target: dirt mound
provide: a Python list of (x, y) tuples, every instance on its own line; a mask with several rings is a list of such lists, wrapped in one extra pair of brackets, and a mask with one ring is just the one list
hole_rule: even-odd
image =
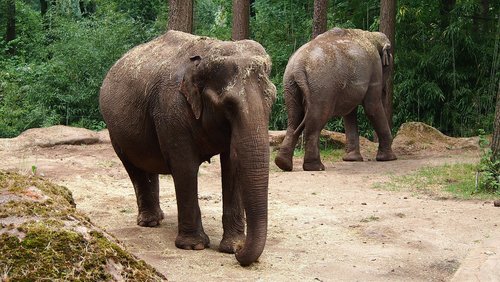
[[(453, 150), (479, 150), (479, 137), (461, 138), (448, 137), (435, 128), (424, 123), (418, 122), (409, 122), (401, 125), (394, 139), (392, 147), (397, 155), (412, 155), (418, 152), (427, 151), (439, 152)], [(346, 142), (346, 135), (342, 133), (325, 130), (321, 130), (320, 144), (326, 147), (341, 148), (345, 148)], [(376, 153), (378, 144), (371, 141), (364, 137), (360, 137), (360, 145), (362, 154), (371, 154)], [(285, 137), (286, 131), (269, 131), (270, 146), (277, 149)], [(297, 146), (301, 146), (302, 142), (300, 138)]]
[(462, 138), (458, 138), (450, 137), (445, 135), (435, 128), (424, 123), (418, 122), (409, 122), (401, 125), (401, 126), (396, 135), (393, 142), (393, 149), (397, 154), (404, 155), (410, 155), (420, 151), (437, 151), (460, 150), (478, 150), (479, 146), (478, 144), (479, 140), (478, 137)]
[(106, 130), (99, 132), (92, 131), (87, 129), (59, 125), (43, 128), (35, 128), (27, 130), (17, 137), (9, 139), (0, 139), (0, 150), (19, 150), (30, 147), (52, 147), (58, 145), (81, 145), (83, 144), (88, 145), (103, 142), (109, 142), (109, 135)]
[(0, 258), (0, 268), (4, 271), (1, 281), (30, 280), (85, 280), (94, 281), (101, 280), (112, 281), (136, 280), (160, 281), (165, 280), (164, 276), (160, 274), (153, 268), (122, 249), (112, 237), (90, 223), (87, 217), (76, 211), (71, 192), (64, 187), (56, 185), (37, 177), (30, 177), (0, 171)]

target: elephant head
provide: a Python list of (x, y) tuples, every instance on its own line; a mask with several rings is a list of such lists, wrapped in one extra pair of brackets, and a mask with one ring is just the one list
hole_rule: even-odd
[(216, 124), (226, 124), (230, 135), (230, 144), (227, 153), (230, 159), (230, 171), (233, 188), (239, 193), (246, 216), (247, 232), (245, 243), (240, 249), (236, 249), (236, 259), (243, 265), (248, 265), (255, 261), (261, 254), (265, 244), (267, 233), (267, 203), (269, 164), (268, 125), (271, 107), (274, 102), (276, 94), (276, 88), (268, 78), (271, 67), (271, 62), (269, 57), (261, 46), (251, 40), (226, 43), (212, 48), (205, 55), (193, 54), (189, 59), (188, 65), (183, 74), (180, 91), (186, 98), (195, 118), (203, 123), (216, 119)]

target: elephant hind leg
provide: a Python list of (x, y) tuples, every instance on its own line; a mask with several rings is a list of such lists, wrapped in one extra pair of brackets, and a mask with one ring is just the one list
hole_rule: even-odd
[(285, 137), (279, 149), (279, 152), (275, 159), (275, 164), (284, 171), (292, 171), (293, 167), (293, 153), (299, 137), (304, 127), (304, 117), (303, 94), (298, 86), (294, 81), (291, 80), (286, 82), (284, 92), (287, 111), (288, 121), (287, 129)]
[(376, 90), (374, 88), (370, 88), (366, 96), (365, 100), (363, 104), (364, 109), (367, 116), (375, 130), (379, 139), (379, 145), (377, 154), (376, 159), (378, 161), (387, 161), (396, 160), (397, 158), (392, 149), (392, 136), (387, 118), (385, 112), (383, 104), (380, 98), (374, 98), (376, 97), (380, 97), (380, 95), (374, 95), (373, 91), (381, 91), (380, 89)]
[(293, 154), (295, 147), (297, 143), (299, 134), (296, 137), (294, 133), (295, 130), (288, 128), (284, 139), (282, 143), (279, 148), (279, 151), (274, 161), (277, 166), (284, 171), (293, 171)]
[(359, 134), (357, 120), (357, 107), (355, 107), (350, 113), (343, 117), (344, 121), (345, 130), (346, 138), (346, 153), (343, 157), (343, 161), (363, 161), (363, 158), (360, 152), (359, 141)]
[(326, 115), (321, 116), (316, 113), (314, 115), (309, 111), (306, 115), (306, 122), (304, 134), (305, 144), (305, 149), (303, 167), (303, 171), (324, 171), (325, 167), (321, 160), (320, 156), (319, 143), (320, 133), (322, 129), (326, 124), (328, 120), (328, 116)]
[(160, 207), (159, 198), (159, 179), (158, 174), (145, 172), (134, 165), (123, 156), (119, 156), (134, 186), (138, 208), (137, 224), (144, 227), (154, 227), (160, 224), (164, 217), (164, 214)]

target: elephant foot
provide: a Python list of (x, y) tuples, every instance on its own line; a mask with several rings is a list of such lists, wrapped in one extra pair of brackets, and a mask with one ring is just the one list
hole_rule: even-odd
[(175, 241), (175, 246), (178, 248), (188, 250), (202, 250), (206, 248), (209, 248), (210, 241), (208, 236), (202, 231), (194, 234), (180, 233), (179, 233)]
[(363, 160), (363, 158), (359, 151), (351, 151), (349, 152), (348, 152), (342, 157), (343, 161), (349, 161), (354, 162), (358, 161), (362, 162)]
[(387, 152), (378, 152), (376, 158), (377, 161), (389, 161), (396, 160), (397, 158), (395, 154), (391, 151)]
[(223, 236), (223, 238), (220, 243), (219, 247), (219, 251), (225, 253), (230, 253), (232, 254), (236, 252), (244, 243), (246, 238), (244, 233), (240, 233), (232, 236)]
[(153, 227), (158, 226), (163, 219), (164, 219), (164, 215), (163, 211), (159, 208), (155, 211), (140, 211), (137, 217), (137, 223), (139, 226), (146, 227)]
[(277, 155), (275, 159), (275, 163), (278, 167), (284, 171), (292, 171), (293, 167), (293, 163), (291, 159), (290, 158), (286, 158), (280, 155)]
[(303, 165), (303, 170), (306, 171), (323, 171), (325, 170), (325, 166), (323, 165), (321, 161), (317, 162), (304, 162)]

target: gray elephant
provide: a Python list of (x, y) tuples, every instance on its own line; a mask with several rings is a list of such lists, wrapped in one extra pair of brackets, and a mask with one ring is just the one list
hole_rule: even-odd
[[(268, 126), (270, 111), (276, 95), (276, 89), (269, 79), (271, 64), (270, 58), (260, 44), (250, 40), (227, 42), (192, 35), (176, 31), (169, 32), (147, 43), (135, 47), (118, 60), (105, 77), (100, 93), (100, 109), (109, 130), (111, 141), (116, 153), (122, 162), (134, 186), (138, 208), (137, 223), (141, 226), (157, 226), (164, 216), (159, 203), (159, 174), (171, 174), (174, 180), (178, 211), (178, 235), (174, 243), (178, 248), (199, 250), (209, 247), (209, 239), (203, 229), (198, 199), (197, 175), (200, 164), (215, 155), (220, 154), (222, 181), (223, 211), (222, 219), (224, 232), (218, 249), (223, 252), (234, 253), (241, 265), (248, 265), (257, 260), (264, 248), (267, 234), (267, 216), (269, 164)], [(248, 233), (245, 237), (245, 215)]]
[(293, 167), (292, 159), (295, 146), (300, 135), (304, 129), (305, 151), (303, 169), (310, 171), (324, 170), (324, 166), (320, 159), (319, 148), (319, 138), (320, 132), (332, 116), (343, 116), (347, 140), (346, 155), (342, 158), (347, 161), (363, 161), (359, 148), (359, 137), (356, 113), (358, 105), (362, 105), (379, 138), (379, 146), (376, 160), (385, 161), (395, 160), (396, 156), (391, 149), (392, 137), (385, 111), (384, 102), (385, 84), (392, 60), (390, 52), (390, 42), (383, 33), (351, 29), (334, 28), (320, 35), (297, 50), (295, 54), (289, 59), (284, 76), (284, 95), (288, 116), (288, 124), (285, 138), (280, 146), (278, 154), (275, 159), (275, 163), (284, 171), (291, 171)]

